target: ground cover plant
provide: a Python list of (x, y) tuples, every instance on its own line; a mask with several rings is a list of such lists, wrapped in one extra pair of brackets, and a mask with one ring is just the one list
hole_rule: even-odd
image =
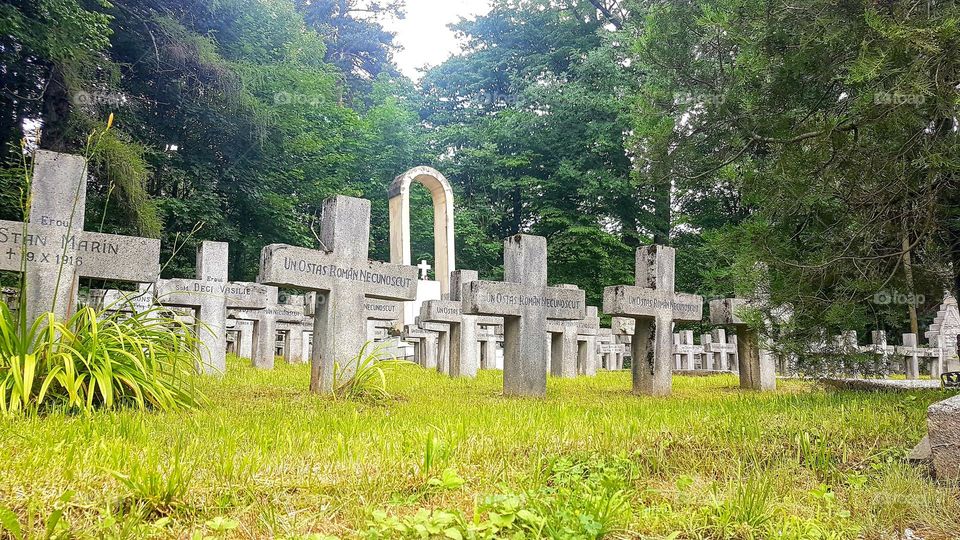
[(305, 391), (309, 367), (281, 365), (273, 372), (256, 371), (241, 360), (231, 358), (225, 378), (205, 378), (200, 385), (210, 401), (205, 407), (184, 411), (103, 411), (88, 415), (28, 415), (0, 420), (0, 502), (0, 523), (28, 537), (42, 537), (49, 526), (54, 536), (126, 538), (253, 537), (306, 538), (537, 538), (898, 538), (908, 529), (929, 540), (960, 536), (960, 488), (934, 483), (905, 462), (905, 452), (923, 436), (925, 406), (943, 397), (941, 392), (882, 394), (824, 391), (807, 382), (785, 380), (773, 394), (741, 393), (733, 376), (674, 378), (675, 394), (666, 400), (631, 396), (628, 372), (602, 373), (593, 379), (550, 380), (547, 399), (503, 399), (500, 372), (482, 372), (477, 380), (449, 379), (412, 365), (400, 365), (387, 376), (388, 399), (374, 401), (322, 398)]

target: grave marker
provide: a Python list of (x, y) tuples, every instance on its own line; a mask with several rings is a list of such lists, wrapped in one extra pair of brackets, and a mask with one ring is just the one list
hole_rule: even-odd
[(478, 272), (470, 270), (455, 270), (450, 277), (450, 300), (432, 300), (424, 302), (421, 306), (420, 321), (428, 323), (446, 323), (449, 327), (450, 352), (449, 377), (475, 377), (480, 366), (479, 351), (479, 316), (464, 314), (462, 310), (462, 286), (478, 280)]
[[(200, 371), (211, 374), (223, 373), (226, 369), (226, 322), (228, 309), (261, 309), (276, 303), (277, 289), (256, 283), (228, 282), (229, 245), (224, 242), (202, 241), (197, 250), (196, 279), (183, 279), (179, 278), (159, 280), (156, 285), (156, 296), (161, 305), (190, 308), (197, 312), (196, 319), (200, 322), (196, 334), (203, 344), (200, 353)], [(266, 367), (258, 364), (260, 352), (254, 351), (255, 366)]]
[[(694, 295), (675, 292), (674, 266), (675, 249), (663, 246), (652, 245), (639, 248), (636, 253), (635, 286), (618, 286), (604, 288), (603, 311), (613, 316), (636, 319), (632, 345), (633, 392), (640, 394), (663, 396), (670, 394), (672, 386), (672, 321), (698, 321), (702, 319), (702, 297)], [(650, 345), (652, 341), (653, 345), (651, 356)]]
[(759, 346), (759, 333), (757, 329), (752, 328), (743, 320), (739, 317), (738, 312), (747, 306), (747, 301), (743, 299), (733, 298), (710, 301), (710, 316), (712, 324), (721, 325), (730, 325), (736, 327), (738, 353), (739, 371), (741, 388), (766, 391), (776, 389), (776, 368), (774, 358), (770, 355), (762, 355)]
[(546, 239), (538, 236), (517, 235), (504, 240), (504, 282), (476, 281), (466, 284), (463, 290), (463, 310), (466, 314), (504, 316), (504, 395), (543, 396), (546, 392), (546, 370), (548, 362), (545, 349), (546, 324), (548, 319), (565, 320), (580, 320), (585, 315), (585, 292), (578, 289), (565, 289), (547, 286), (547, 252)]
[(303, 289), (317, 292), (314, 340), (312, 359), (311, 390), (318, 393), (330, 393), (333, 389), (333, 370), (335, 362), (342, 365), (347, 375), (355, 368), (351, 363), (365, 343), (364, 303), (366, 298), (390, 300), (414, 300), (417, 289), (417, 271), (415, 267), (373, 262), (368, 259), (370, 218), (370, 201), (338, 195), (325, 201), (321, 229), (321, 241), (324, 251), (279, 244), (265, 246), (262, 252), (259, 282), (277, 286)]
[(26, 271), (26, 316), (30, 324), (43, 313), (52, 311), (61, 322), (75, 312), (80, 277), (139, 283), (153, 283), (159, 276), (160, 240), (84, 231), (87, 173), (86, 160), (79, 156), (37, 150), (34, 157), (34, 173), (31, 186), (32, 203), (25, 235), (23, 223), (0, 220), (0, 271)]

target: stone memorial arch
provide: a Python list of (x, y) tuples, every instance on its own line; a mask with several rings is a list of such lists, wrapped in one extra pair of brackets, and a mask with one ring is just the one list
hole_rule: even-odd
[(453, 204), (453, 192), (449, 183), (441, 173), (429, 166), (416, 167), (397, 177), (389, 187), (390, 239), (390, 262), (396, 264), (411, 265), (410, 203), (410, 187), (413, 182), (418, 182), (429, 190), (432, 197), (434, 213), (435, 275), (443, 295), (449, 295), (450, 274), (455, 268), (455, 250)]

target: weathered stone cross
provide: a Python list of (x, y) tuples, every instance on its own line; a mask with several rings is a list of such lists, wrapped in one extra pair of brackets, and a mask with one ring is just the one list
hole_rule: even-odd
[[(663, 396), (671, 394), (672, 385), (672, 321), (698, 321), (702, 319), (702, 296), (675, 292), (675, 249), (663, 246), (652, 245), (639, 248), (636, 253), (635, 286), (617, 286), (604, 288), (603, 312), (615, 316), (636, 319), (632, 348), (633, 392), (640, 394)], [(648, 353), (653, 332), (653, 355)]]
[(26, 271), (26, 316), (30, 324), (43, 313), (51, 311), (62, 321), (75, 311), (80, 277), (139, 283), (153, 283), (159, 276), (160, 240), (107, 234), (84, 231), (87, 172), (86, 161), (83, 157), (38, 150), (35, 155), (31, 192), (32, 202), (25, 235), (23, 222), (0, 221), (0, 271)]
[(729, 298), (710, 301), (710, 316), (712, 324), (721, 325), (731, 325), (736, 329), (738, 353), (739, 371), (741, 388), (754, 390), (771, 391), (776, 389), (776, 367), (774, 357), (769, 354), (761, 354), (758, 329), (752, 327), (740, 317), (741, 310), (747, 308), (749, 303), (746, 299), (734, 298)]
[(457, 270), (450, 273), (450, 300), (432, 300), (424, 302), (421, 306), (420, 321), (427, 323), (445, 323), (449, 325), (450, 343), (449, 377), (475, 377), (480, 367), (479, 332), (479, 324), (497, 324), (501, 322), (494, 318), (484, 318), (474, 315), (464, 314), (462, 310), (462, 291), (464, 285), (479, 280), (478, 272), (470, 270)]
[[(256, 283), (228, 282), (229, 246), (226, 242), (202, 241), (197, 250), (196, 279), (167, 279), (158, 281), (156, 295), (162, 305), (185, 307), (196, 310), (199, 323), (197, 333), (203, 344), (200, 351), (201, 371), (210, 374), (224, 373), (226, 369), (226, 321), (228, 309), (263, 309), (277, 302), (277, 289)], [(254, 361), (267, 353), (260, 339)], [(272, 366), (272, 346), (268, 355)]]
[(547, 359), (545, 342), (547, 320), (579, 320), (585, 317), (585, 291), (547, 286), (547, 250), (546, 239), (538, 236), (517, 235), (504, 240), (504, 282), (472, 281), (463, 288), (463, 313), (468, 314), (504, 316), (504, 395), (543, 396), (546, 392)]
[(339, 363), (347, 376), (351, 373), (353, 360), (364, 345), (366, 337), (365, 301), (367, 297), (388, 300), (415, 300), (417, 287), (417, 269), (413, 267), (370, 261), (368, 257), (370, 221), (370, 204), (368, 200), (342, 196), (337, 196), (324, 201), (320, 238), (324, 251), (280, 244), (268, 245), (262, 249), (259, 282), (276, 286), (295, 288), (317, 292), (311, 383), (311, 390), (318, 393), (330, 393), (333, 389), (334, 363)]

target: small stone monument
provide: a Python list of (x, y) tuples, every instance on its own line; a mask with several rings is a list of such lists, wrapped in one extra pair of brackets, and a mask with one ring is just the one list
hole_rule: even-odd
[(367, 297), (388, 300), (414, 300), (417, 292), (417, 271), (415, 267), (369, 261), (370, 201), (337, 195), (325, 201), (321, 227), (320, 240), (324, 250), (316, 250), (280, 244), (268, 245), (262, 249), (259, 282), (280, 287), (297, 288), (317, 292), (314, 338), (312, 357), (311, 390), (318, 393), (333, 392), (334, 364), (339, 363), (348, 377), (355, 368), (353, 361), (364, 345), (366, 338), (364, 304)]
[(960, 359), (958, 355), (957, 345), (960, 332), (960, 313), (957, 301), (950, 293), (945, 293), (943, 301), (934, 320), (925, 335), (931, 348), (935, 348), (941, 350), (941, 365), (936, 376), (938, 377), (942, 371), (960, 371)]
[(200, 323), (197, 329), (198, 337), (203, 344), (200, 353), (201, 365), (197, 367), (202, 372), (215, 374), (226, 372), (226, 322), (228, 309), (262, 309), (276, 302), (277, 289), (254, 283), (228, 282), (229, 245), (224, 242), (202, 241), (197, 250), (196, 279), (174, 279), (158, 280), (156, 287), (156, 296), (161, 305), (190, 308), (197, 312), (196, 318)]
[(504, 394), (515, 396), (544, 396), (546, 392), (546, 374), (548, 362), (545, 344), (547, 320), (581, 320), (585, 314), (585, 294), (583, 290), (547, 287), (547, 247), (545, 237), (517, 235), (505, 240), (504, 245), (504, 282), (474, 281), (466, 284), (463, 289), (463, 312), (467, 314), (500, 316), (504, 317)]
[[(653, 245), (639, 248), (636, 253), (635, 286), (618, 286), (605, 288), (604, 295), (603, 311), (613, 316), (631, 318), (636, 320), (632, 346), (633, 391), (638, 394), (665, 396), (672, 392), (672, 321), (698, 321), (702, 319), (702, 297), (689, 294), (675, 292), (674, 266), (676, 250), (663, 246)], [(652, 356), (649, 349), (651, 341), (653, 345)]]

